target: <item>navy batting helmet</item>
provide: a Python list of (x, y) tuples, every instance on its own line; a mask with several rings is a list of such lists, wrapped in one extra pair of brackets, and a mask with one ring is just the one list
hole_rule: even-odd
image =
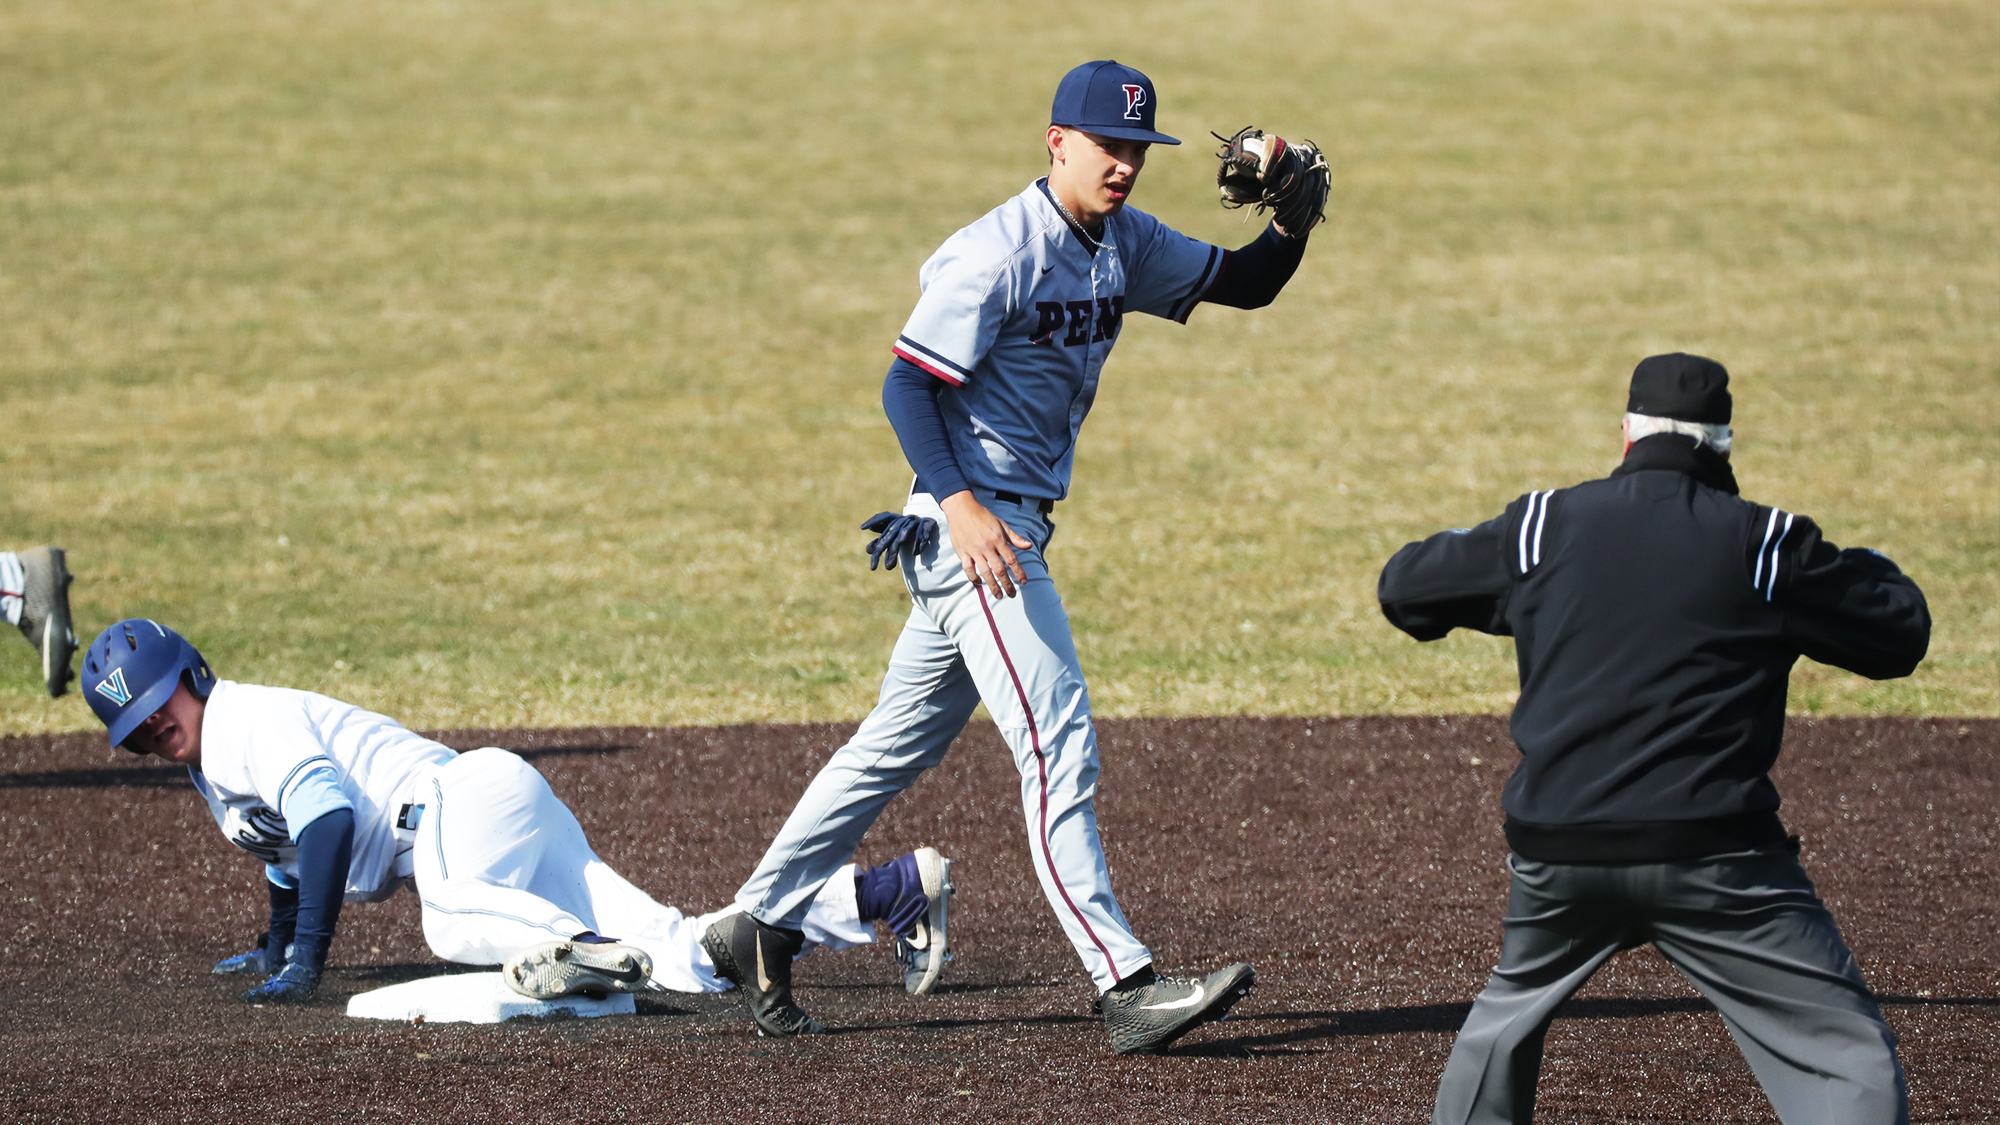
[(171, 698), (184, 673), (190, 676), (193, 693), (206, 700), (217, 680), (198, 651), (182, 635), (149, 619), (125, 619), (105, 629), (88, 648), (83, 663), (83, 691), (96, 716), (107, 726), (111, 743), (116, 747)]

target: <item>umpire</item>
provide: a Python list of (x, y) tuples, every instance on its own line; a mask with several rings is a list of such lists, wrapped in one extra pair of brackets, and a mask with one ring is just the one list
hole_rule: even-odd
[(1770, 771), (1781, 748), (1789, 670), (1801, 654), (1876, 680), (1910, 675), (1926, 652), (1931, 621), (1920, 589), (1882, 554), (1829, 545), (1809, 518), (1742, 500), (1729, 464), (1731, 399), (1722, 365), (1680, 353), (1644, 359), (1634, 371), (1625, 423), (1626, 458), (1608, 478), (1522, 496), (1492, 521), (1406, 545), (1384, 567), (1377, 592), (1387, 619), (1422, 642), (1462, 627), (1515, 638), (1521, 688), (1510, 726), (1523, 757), (1503, 790), (1511, 883), (1501, 959), (1458, 1035), (1438, 1091), (1434, 1125), (1531, 1121), (1544, 1039), (1554, 1011), (1615, 953), (1650, 942), (1714, 1004), (1786, 1125), (1907, 1122), (1907, 1097), (1895, 1041), (1828, 912), (1798, 861), (1799, 841), (1785, 832)]

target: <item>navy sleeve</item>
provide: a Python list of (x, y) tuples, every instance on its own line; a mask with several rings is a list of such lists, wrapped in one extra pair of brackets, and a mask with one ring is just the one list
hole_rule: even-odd
[(1290, 239), (1280, 234), (1274, 225), (1267, 225), (1260, 238), (1226, 256), (1219, 275), (1202, 299), (1207, 302), (1245, 309), (1255, 309), (1269, 305), (1291, 277), (1302, 260), (1306, 239)]
[(1385, 566), (1378, 582), (1378, 599), (1385, 616), (1394, 626), (1421, 641), (1436, 640), (1461, 627), (1501, 636), (1512, 634), (1505, 615), (1514, 580), (1506, 559), (1503, 529), (1507, 519), (1505, 515), (1470, 529), (1446, 531), (1404, 546)]
[(287, 887), (267, 879), (270, 903), (270, 923), (262, 947), (271, 957), (272, 964), (284, 959), (286, 946), (293, 944), (299, 908), (299, 894), (296, 888)]
[(940, 500), (970, 487), (957, 462), (936, 397), (947, 384), (906, 359), (898, 358), (890, 366), (883, 388), (883, 406), (906, 457), (918, 477), (918, 488)]
[(1783, 561), (1787, 571), (1773, 598), (1785, 610), (1784, 631), (1806, 657), (1876, 680), (1911, 675), (1926, 654), (1932, 621), (1922, 591), (1889, 558), (1865, 549), (1842, 550), (1825, 541), (1811, 520), (1800, 516), (1801, 533)]
[(298, 906), (292, 963), (302, 964), (317, 972), (323, 969), (344, 896), (355, 828), (354, 810), (344, 807), (322, 814), (296, 836), (299, 874)]

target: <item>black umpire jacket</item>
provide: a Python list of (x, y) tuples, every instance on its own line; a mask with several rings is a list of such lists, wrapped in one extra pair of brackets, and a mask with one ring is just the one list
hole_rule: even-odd
[(1386, 564), (1377, 593), (1388, 620), (1419, 640), (1437, 640), (1457, 626), (1515, 638), (1521, 689), (1510, 727), (1523, 757), (1503, 791), (1508, 844), (1526, 859), (1562, 863), (1652, 863), (1764, 846), (1786, 839), (1769, 771), (1780, 751), (1789, 671), (1800, 654), (1877, 680), (1908, 675), (1926, 653), (1931, 622), (1923, 593), (1890, 560), (1870, 550), (1837, 550), (1808, 518), (1742, 500), (1726, 459), (1680, 435), (1661, 434), (1639, 440), (1610, 478), (1523, 496), (1492, 521), (1406, 545)]

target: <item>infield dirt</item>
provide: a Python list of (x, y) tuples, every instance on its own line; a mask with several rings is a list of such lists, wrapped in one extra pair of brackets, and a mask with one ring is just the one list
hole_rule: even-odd
[[(1089, 1010), (1092, 992), (1029, 873), (1012, 765), (991, 726), (974, 726), (942, 767), (889, 807), (857, 858), (877, 863), (921, 841), (957, 859), (956, 962), (936, 998), (906, 998), (881, 948), (815, 956), (800, 965), (801, 999), (837, 1031), (800, 1042), (763, 1040), (728, 996), (642, 998), (637, 1016), (476, 1027), (383, 1025), (341, 1015), (350, 994), (444, 970), (424, 947), (412, 896), (345, 911), (322, 1001), (303, 1009), (247, 1008), (208, 964), (247, 945), (263, 922), (259, 865), (225, 845), (182, 773), (108, 750), (95, 734), (0, 738), (0, 894), (8, 905), (0, 964), (0, 1120), (757, 1121), (812, 1123), (981, 1119), (996, 1122), (1423, 1122), (1452, 1036), (1496, 955), (1505, 880), (1497, 798), (1515, 755), (1500, 717), (1104, 721), (1101, 821), (1123, 905), (1166, 971), (1205, 970), (1232, 958), (1256, 963), (1260, 985), (1229, 1022), (1196, 1031), (1168, 1058), (1114, 1058)], [(1995, 936), (2000, 720), (1793, 720), (1778, 780), (1805, 860), (1898, 1031), (1918, 1121), (2000, 1120), (2000, 939)], [(447, 732), (457, 748), (496, 744), (525, 751), (581, 819), (599, 853), (663, 902), (703, 910), (725, 902), (847, 725)], [(1555, 1021), (1542, 1081), (1541, 1122), (1773, 1121), (1718, 1017), (1656, 954), (1641, 949), (1619, 957)]]

